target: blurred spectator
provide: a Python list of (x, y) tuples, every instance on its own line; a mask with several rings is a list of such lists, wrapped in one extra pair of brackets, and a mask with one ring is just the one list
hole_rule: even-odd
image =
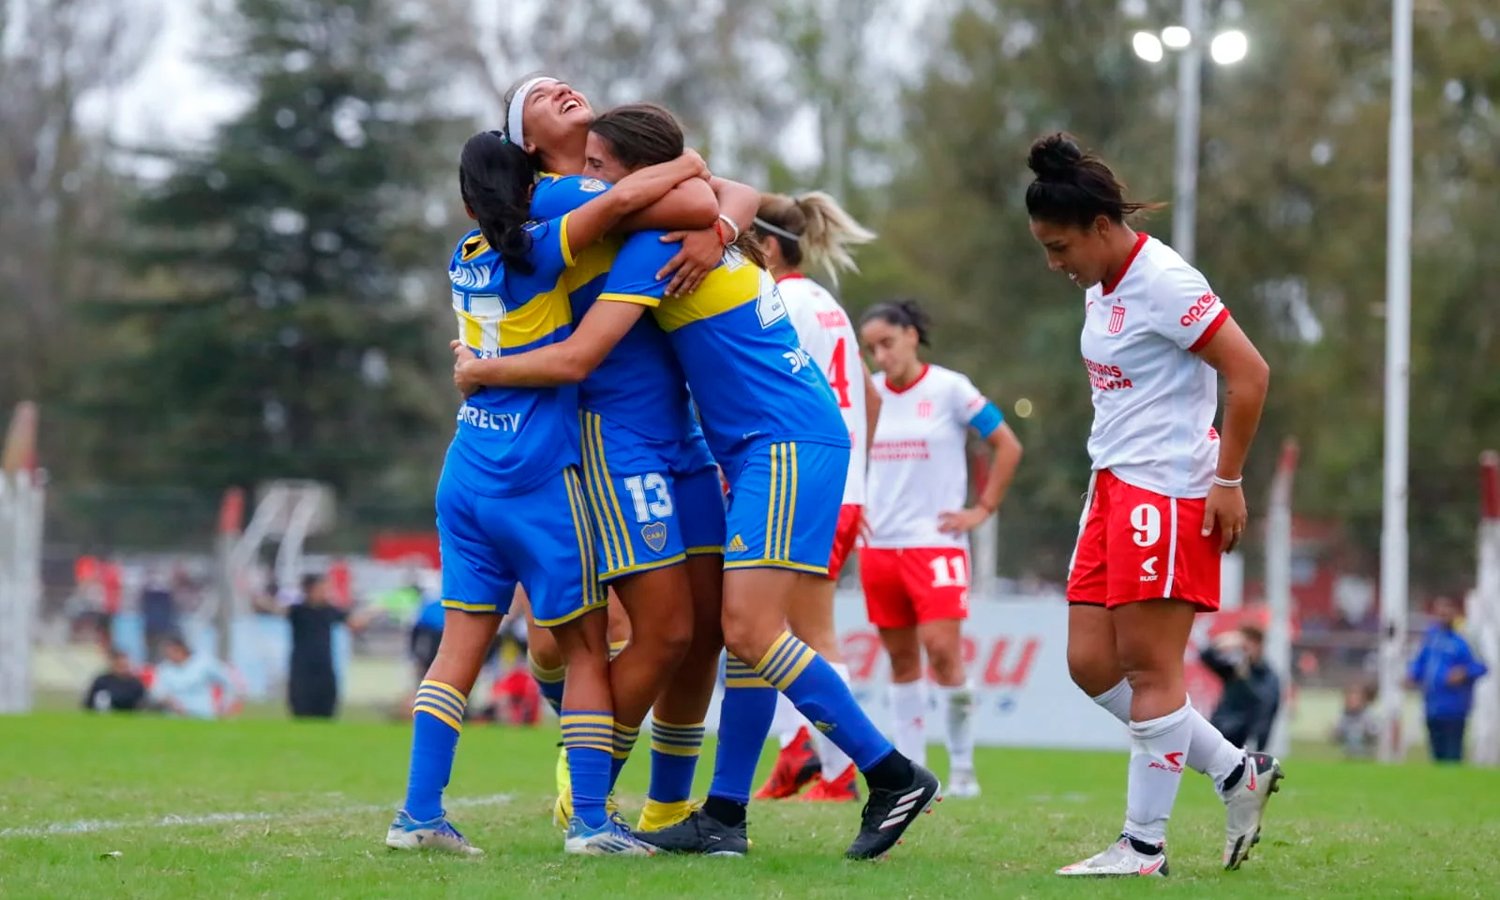
[(236, 690), (223, 665), (209, 655), (192, 653), (183, 639), (175, 634), (163, 638), (160, 643), (163, 660), (154, 669), (149, 696), (154, 706), (173, 714), (192, 718), (213, 719), (232, 703)]
[(412, 660), (416, 670), (416, 681), (419, 683), (435, 659), (444, 628), (444, 610), (439, 597), (431, 596), (426, 599), (410, 629), (409, 638), (409, 648)]
[(144, 625), (146, 645), (150, 659), (155, 662), (162, 658), (163, 652), (160, 645), (165, 638), (178, 632), (178, 612), (175, 595), (168, 581), (159, 571), (152, 570), (147, 573), (145, 585), (141, 593), (139, 604)]
[(331, 563), (327, 575), (330, 587), (332, 604), (345, 609), (352, 607), (354, 600), (351, 568), (347, 560), (341, 557)]
[(1376, 690), (1370, 684), (1349, 686), (1345, 691), (1343, 711), (1333, 730), (1333, 737), (1348, 758), (1367, 759), (1373, 757), (1377, 747), (1381, 724), (1372, 710)]
[(1210, 721), (1231, 743), (1248, 749), (1263, 750), (1268, 745), (1272, 726), (1280, 703), (1281, 689), (1278, 677), (1264, 661), (1264, 633), (1259, 627), (1244, 625), (1215, 639), (1201, 654), (1202, 663), (1225, 683), (1223, 693)]
[(285, 614), (291, 629), (291, 648), (288, 687), (289, 706), (294, 717), (331, 718), (335, 715), (338, 696), (337, 677), (333, 657), (333, 626), (341, 623), (358, 632), (369, 622), (372, 611), (355, 614), (331, 604), (332, 591), (327, 578), (319, 573), (303, 577), (301, 595), (294, 603), (280, 610), (273, 607), (268, 597), (258, 602), (261, 612)]
[(541, 696), (539, 688), (528, 667), (519, 665), (511, 668), (508, 672), (496, 679), (491, 692), (491, 707), (488, 711), (488, 718), (497, 723), (515, 725), (537, 725), (541, 716)]
[(142, 708), (145, 703), (147, 692), (144, 682), (135, 674), (129, 656), (117, 648), (111, 647), (108, 651), (109, 668), (94, 679), (83, 699), (83, 709), (100, 712), (115, 711), (134, 711)]
[(1461, 611), (1460, 603), (1445, 595), (1434, 600), (1432, 611), (1435, 621), (1427, 630), (1420, 650), (1410, 667), (1409, 680), (1422, 691), (1433, 760), (1441, 762), (1462, 762), (1466, 722), (1472, 708), (1474, 683), (1488, 671), (1484, 663), (1476, 658), (1467, 642), (1458, 632), (1456, 627)]

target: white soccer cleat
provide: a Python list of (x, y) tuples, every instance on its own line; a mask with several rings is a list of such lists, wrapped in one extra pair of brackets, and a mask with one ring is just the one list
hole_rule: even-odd
[(963, 799), (980, 797), (981, 793), (981, 788), (973, 769), (954, 768), (950, 772), (949, 782), (944, 787), (944, 797)]
[(1266, 753), (1252, 752), (1246, 754), (1245, 771), (1237, 785), (1223, 798), (1226, 806), (1226, 836), (1223, 861), (1225, 870), (1235, 870), (1249, 857), (1251, 850), (1259, 841), (1264, 810), (1272, 794), (1279, 791), (1279, 783), (1284, 776), (1278, 760)]
[(1142, 853), (1135, 849), (1128, 837), (1122, 835), (1118, 841), (1102, 852), (1089, 858), (1057, 870), (1056, 874), (1066, 876), (1092, 876), (1097, 877), (1126, 876), (1164, 877), (1168, 875), (1168, 866), (1164, 849), (1154, 854)]
[(572, 855), (654, 856), (657, 848), (642, 841), (615, 819), (607, 819), (604, 824), (596, 828), (587, 827), (580, 818), (574, 817), (570, 821), (564, 847), (565, 853)]
[(482, 855), (483, 851), (474, 846), (441, 815), (431, 820), (417, 821), (403, 810), (398, 812), (389, 829), (385, 841), (386, 846), (392, 849), (407, 851), (437, 851), (469, 856)]

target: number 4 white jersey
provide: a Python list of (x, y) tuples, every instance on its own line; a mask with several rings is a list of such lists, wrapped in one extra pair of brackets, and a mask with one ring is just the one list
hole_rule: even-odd
[(934, 365), (926, 365), (916, 380), (899, 391), (890, 387), (883, 376), (874, 379), (882, 404), (872, 447), (866, 516), (870, 530), (869, 547), (894, 549), (968, 547), (965, 535), (948, 535), (939, 531), (939, 514), (962, 510), (966, 505), (968, 490), (967, 432), (972, 421), (990, 402), (965, 375)]
[(820, 367), (833, 391), (851, 440), (851, 453), (842, 500), (843, 505), (860, 505), (865, 499), (866, 460), (868, 444), (864, 374), (857, 336), (847, 314), (831, 294), (814, 281), (797, 272), (778, 279), (777, 286), (803, 348)]
[(1163, 243), (1142, 233), (1123, 271), (1111, 281), (1088, 288), (1081, 350), (1091, 384), (1095, 415), (1088, 446), (1094, 470), (1109, 470), (1123, 482), (1173, 498), (1206, 497), (1218, 460), (1218, 438), (1213, 426), (1218, 400), (1216, 371), (1194, 353), (1208, 342), (1229, 317), (1229, 312), (1199, 272)]

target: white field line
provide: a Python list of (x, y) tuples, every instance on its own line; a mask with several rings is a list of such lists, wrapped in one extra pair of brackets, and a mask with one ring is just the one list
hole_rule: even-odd
[[(34, 826), (0, 828), (0, 838), (28, 838), (138, 829), (158, 829), (211, 826), (252, 822), (286, 822), (312, 820), (349, 815), (360, 815), (395, 811), (392, 804), (351, 806), (296, 813), (256, 812), (223, 812), (194, 815), (176, 815), (128, 820), (106, 820), (88, 819)], [(513, 798), (508, 793), (487, 796), (452, 799), (445, 804), (450, 809), (490, 806), (508, 803)]]

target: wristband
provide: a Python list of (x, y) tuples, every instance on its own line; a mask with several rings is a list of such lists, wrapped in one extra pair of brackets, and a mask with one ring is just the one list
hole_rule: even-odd
[(722, 222), (715, 221), (713, 228), (723, 247), (728, 247), (731, 241), (726, 235)]
[(732, 243), (740, 237), (740, 229), (733, 219), (726, 214), (721, 213), (717, 218), (728, 226), (733, 236), (725, 244)]
[(1215, 475), (1213, 478), (1213, 485), (1225, 488), (1238, 488), (1242, 486), (1243, 482), (1243, 476), (1232, 479), (1228, 479)]

